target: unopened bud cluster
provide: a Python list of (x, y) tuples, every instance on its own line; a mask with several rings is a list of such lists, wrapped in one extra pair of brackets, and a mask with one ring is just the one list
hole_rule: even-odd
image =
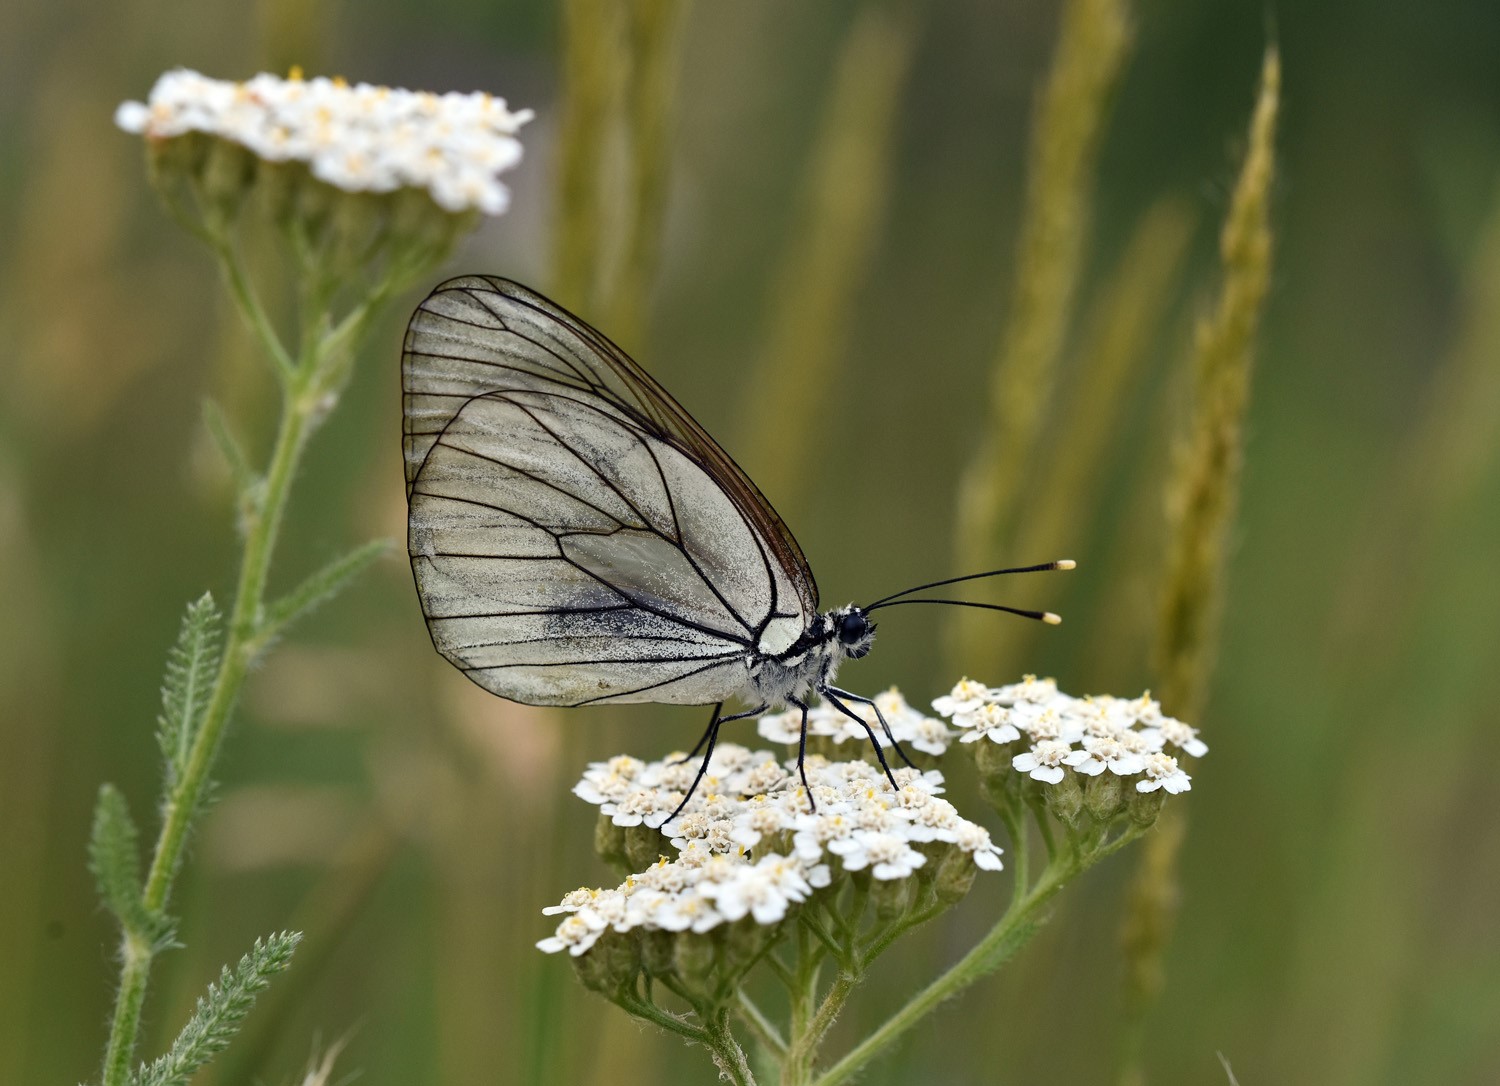
[(1109, 696), (1075, 697), (1059, 691), (1055, 681), (1028, 675), (1020, 682), (994, 688), (963, 678), (950, 693), (933, 701), (934, 709), (960, 732), (960, 743), (972, 745), (990, 799), (1004, 804), (1028, 787), (1061, 821), (1073, 826), (1085, 812), (1098, 824), (1126, 815), (1139, 824), (1150, 824), (1160, 810), (1162, 794), (1190, 791), (1191, 779), (1178, 760), (1183, 757), (1200, 758), (1208, 749), (1191, 726), (1163, 714), (1159, 703), (1147, 693), (1134, 700)]

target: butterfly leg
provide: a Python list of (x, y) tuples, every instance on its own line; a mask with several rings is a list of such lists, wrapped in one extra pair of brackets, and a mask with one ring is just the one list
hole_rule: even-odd
[(837, 696), (846, 700), (869, 705), (874, 711), (886, 736), (898, 754), (908, 767), (916, 768), (905, 750), (894, 736), (877, 703), (870, 699), (849, 692), (840, 688), (831, 686), (827, 689)]
[[(715, 707), (713, 718), (698, 745), (707, 747), (695, 778), (682, 800), (663, 825), (667, 825), (677, 818), (687, 805), (705, 775), (711, 760), (722, 720), (718, 716), (722, 703)], [(699, 748), (695, 747), (694, 752)]]
[(788, 697), (786, 701), (800, 710), (801, 716), (797, 767), (811, 811), (816, 813), (816, 806), (805, 769), (805, 756), (806, 752), (808, 707), (806, 703), (796, 698)]
[(863, 727), (877, 756), (881, 767), (895, 791), (900, 791), (885, 757), (883, 750), (868, 722), (840, 701), (831, 688), (824, 686), (819, 688), (819, 694), (839, 711)]
[(692, 750), (682, 757), (669, 761), (667, 765), (676, 765), (684, 763), (692, 759), (716, 731), (718, 726), (721, 722), (719, 716), (723, 706), (722, 701), (714, 706), (709, 723)]
[(708, 728), (693, 751), (684, 758), (673, 761), (668, 764), (679, 764), (689, 759), (706, 744), (707, 748), (692, 784), (681, 802), (666, 821), (670, 822), (682, 812), (700, 784), (710, 764), (720, 727), (726, 723), (757, 716), (765, 712), (769, 706), (763, 704), (753, 709), (725, 717), (719, 715), (722, 708), (722, 702), (716, 705)]

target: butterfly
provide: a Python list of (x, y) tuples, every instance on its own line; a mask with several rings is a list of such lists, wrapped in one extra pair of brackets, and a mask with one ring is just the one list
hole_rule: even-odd
[[(896, 784), (873, 728), (851, 705), (870, 707), (894, 750), (911, 764), (875, 702), (834, 685), (841, 662), (868, 654), (876, 632), (871, 612), (904, 603), (977, 606), (1056, 623), (1056, 615), (967, 601), (906, 598), (921, 590), (1008, 573), (1072, 568), (1068, 560), (934, 581), (877, 600), (820, 612), (817, 583), (796, 538), (747, 474), (657, 382), (599, 331), (526, 286), (502, 278), (470, 275), (443, 282), (417, 307), (406, 331), (402, 363), (404, 448), (409, 554), (419, 600), (435, 649), (479, 687), (513, 701), (545, 707), (644, 702), (713, 706), (708, 727), (689, 758), (707, 746), (692, 792), (706, 771), (721, 725), (791, 705), (803, 715), (798, 764), (804, 786), (808, 700), (814, 693), (865, 730), (887, 777)], [(735, 700), (752, 708), (725, 716), (723, 706)]]

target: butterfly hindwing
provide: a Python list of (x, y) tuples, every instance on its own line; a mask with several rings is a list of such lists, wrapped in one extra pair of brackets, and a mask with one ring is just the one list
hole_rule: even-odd
[(478, 684), (509, 699), (535, 704), (572, 705), (601, 701), (716, 702), (740, 694), (745, 682), (745, 658), (792, 595), (753, 528), (710, 475), (677, 447), (651, 434), (612, 405), (534, 374), (511, 373), (506, 388), (469, 397), (426, 445), (409, 492), (409, 545), (418, 591), (436, 648)]

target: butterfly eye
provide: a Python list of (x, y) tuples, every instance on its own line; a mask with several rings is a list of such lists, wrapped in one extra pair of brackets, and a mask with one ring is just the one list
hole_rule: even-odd
[(867, 631), (867, 623), (863, 615), (858, 612), (851, 611), (841, 618), (839, 632), (840, 640), (849, 644), (855, 643), (864, 637)]

